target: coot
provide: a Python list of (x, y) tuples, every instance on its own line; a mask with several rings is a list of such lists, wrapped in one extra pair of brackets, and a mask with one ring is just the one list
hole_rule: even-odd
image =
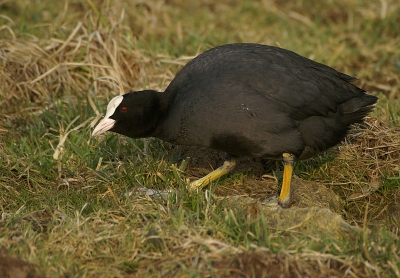
[(196, 57), (181, 69), (164, 92), (149, 90), (132, 92), (113, 98), (108, 105), (105, 117), (94, 129), (93, 136), (101, 134), (109, 130), (133, 138), (156, 137), (173, 144), (202, 146), (225, 152), (228, 156), (223, 165), (206, 176), (190, 184), (189, 190), (199, 189), (226, 174), (235, 167), (238, 157), (245, 156), (279, 160), (283, 160), (284, 166), (282, 187), (278, 202), (283, 208), (291, 205), (290, 187), (294, 162), (312, 157), (342, 141), (349, 129), (351, 124), (360, 122), (372, 110), (377, 99), (351, 83), (355, 78), (339, 72), (332, 68), (301, 56), (291, 51), (276, 47), (257, 44), (243, 43), (241, 44), (228, 44), (213, 48)]

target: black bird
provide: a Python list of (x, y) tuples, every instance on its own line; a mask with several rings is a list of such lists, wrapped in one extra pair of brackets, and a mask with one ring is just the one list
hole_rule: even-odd
[(227, 158), (221, 167), (189, 185), (190, 190), (201, 188), (229, 172), (235, 167), (238, 157), (243, 156), (280, 160), (284, 161), (284, 169), (281, 193), (278, 201), (283, 208), (291, 205), (290, 187), (294, 162), (312, 157), (342, 141), (349, 129), (351, 124), (360, 122), (372, 110), (377, 99), (351, 83), (355, 78), (339, 72), (332, 68), (301, 56), (291, 51), (276, 47), (256, 44), (243, 43), (222, 45), (209, 50), (195, 58), (182, 68), (163, 93), (151, 90), (133, 92), (113, 98), (108, 105), (105, 118), (94, 129), (93, 136), (101, 134), (109, 130), (133, 138), (156, 137), (173, 144), (201, 146), (207, 147), (227, 153)]

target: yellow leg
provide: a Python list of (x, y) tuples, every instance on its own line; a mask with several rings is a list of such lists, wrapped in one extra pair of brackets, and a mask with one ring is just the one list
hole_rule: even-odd
[(278, 203), (283, 207), (289, 207), (291, 204), (291, 182), (294, 165), (294, 155), (287, 153), (283, 153), (284, 169), (282, 186), (279, 198), (279, 202)]
[(193, 191), (197, 189), (201, 189), (206, 186), (213, 181), (225, 175), (234, 169), (236, 165), (237, 161), (237, 157), (229, 157), (224, 161), (223, 165), (210, 173), (204, 177), (189, 184), (189, 191)]

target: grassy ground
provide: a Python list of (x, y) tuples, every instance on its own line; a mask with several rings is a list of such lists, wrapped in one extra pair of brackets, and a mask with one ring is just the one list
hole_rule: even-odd
[[(397, 0), (365, 1), (361, 0), (341, 1), (196, 1), (35, 1), (16, 0), (0, 2), (0, 243), (9, 253), (34, 265), (34, 272), (50, 277), (326, 277), (400, 277), (400, 243), (398, 239), (400, 220), (400, 77), (400, 4)], [(194, 56), (214, 46), (232, 42), (253, 42), (281, 46), (359, 78), (358, 85), (381, 99), (365, 125), (355, 127), (345, 143), (323, 155), (297, 165), (298, 184), (318, 185), (320, 189), (335, 193), (331, 199), (338, 203), (319, 210), (296, 207), (274, 214), (263, 209), (258, 200), (263, 199), (268, 185), (276, 193), (276, 182), (267, 177), (263, 180), (250, 160), (236, 172), (198, 195), (188, 195), (184, 179), (203, 174), (208, 164), (218, 163), (219, 156), (198, 163), (189, 160), (189, 169), (172, 147), (157, 140), (133, 140), (112, 134), (99, 138), (90, 138), (93, 126), (104, 111), (109, 99), (120, 92), (145, 88), (164, 89), (178, 70)], [(179, 189), (169, 197), (153, 198), (134, 190), (138, 188)], [(336, 219), (346, 232), (338, 235), (325, 232), (334, 228), (330, 222), (317, 223), (321, 219)], [(277, 165), (261, 166), (271, 176)], [(229, 201), (233, 195), (244, 197), (241, 201)], [(290, 220), (304, 217), (305, 221), (295, 224)], [(308, 195), (317, 197), (315, 187)]]

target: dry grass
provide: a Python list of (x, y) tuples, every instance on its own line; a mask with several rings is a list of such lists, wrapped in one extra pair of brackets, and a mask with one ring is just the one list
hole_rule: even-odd
[[(118, 29), (110, 31), (100, 30), (89, 34), (87, 27), (80, 22), (64, 41), (56, 38), (46, 41), (35, 42), (23, 40), (0, 40), (2, 54), (1, 77), (1, 87), (2, 106), (8, 106), (10, 110), (19, 108), (18, 103), (23, 99), (35, 103), (45, 103), (69, 93), (80, 93), (84, 96), (90, 87), (100, 95), (110, 96), (109, 92), (119, 91), (123, 93), (128, 88), (136, 87), (140, 81), (140, 70), (147, 61), (142, 54), (137, 51), (118, 45), (114, 38), (119, 36)], [(118, 26), (118, 22), (113, 23)]]
[[(400, 55), (399, 22), (400, 4), (396, 0), (372, 1), (337, 1), (329, 4), (319, 1), (260, 1), (256, 2), (210, 1), (67, 1), (63, 3), (19, 0), (0, 2), (0, 103), (2, 115), (0, 119), (0, 244), (19, 257), (35, 265), (27, 270), (53, 277), (189, 277), (275, 277), (273, 273), (294, 277), (379, 277), (400, 276), (398, 229), (400, 220), (400, 117), (398, 101), (400, 97)], [(258, 200), (267, 197), (266, 184), (276, 185), (275, 181), (267, 182), (239, 172), (224, 180), (218, 188), (195, 196), (189, 196), (184, 189), (178, 159), (169, 158), (160, 141), (131, 140), (110, 135), (99, 141), (90, 138), (91, 127), (100, 117), (108, 100), (116, 94), (144, 88), (164, 89), (180, 67), (197, 54), (217, 44), (246, 41), (279, 45), (358, 77), (362, 87), (380, 98), (377, 108), (365, 124), (355, 127), (344, 144), (330, 153), (299, 165), (301, 178), (317, 181), (327, 186), (315, 193), (316, 182), (297, 180), (304, 196), (298, 203), (310, 202), (321, 193), (320, 203), (310, 210), (294, 208), (290, 213), (264, 211)], [(131, 189), (137, 187), (160, 188), (179, 188), (177, 195), (162, 199), (142, 195)], [(346, 226), (357, 225), (349, 236), (337, 237), (322, 228), (332, 225), (334, 219)], [(206, 158), (200, 168), (215, 164), (221, 157), (212, 158), (202, 151), (197, 153), (199, 159)], [(248, 204), (236, 201), (228, 205), (222, 196), (237, 195), (245, 201), (250, 199), (251, 217)], [(262, 165), (247, 161), (253, 169), (264, 169)], [(341, 201), (330, 206), (329, 194)]]
[(354, 160), (354, 165), (350, 168), (355, 172), (360, 173), (364, 173), (364, 177), (368, 182), (372, 184), (376, 183), (380, 184), (387, 175), (394, 175), (399, 172), (400, 152), (400, 139), (398, 135), (400, 132), (400, 127), (390, 127), (380, 119), (375, 117), (373, 118), (366, 118), (365, 125), (352, 129), (352, 130), (348, 137), (349, 143), (344, 145), (340, 149), (340, 154), (339, 158), (344, 160), (349, 159)]

